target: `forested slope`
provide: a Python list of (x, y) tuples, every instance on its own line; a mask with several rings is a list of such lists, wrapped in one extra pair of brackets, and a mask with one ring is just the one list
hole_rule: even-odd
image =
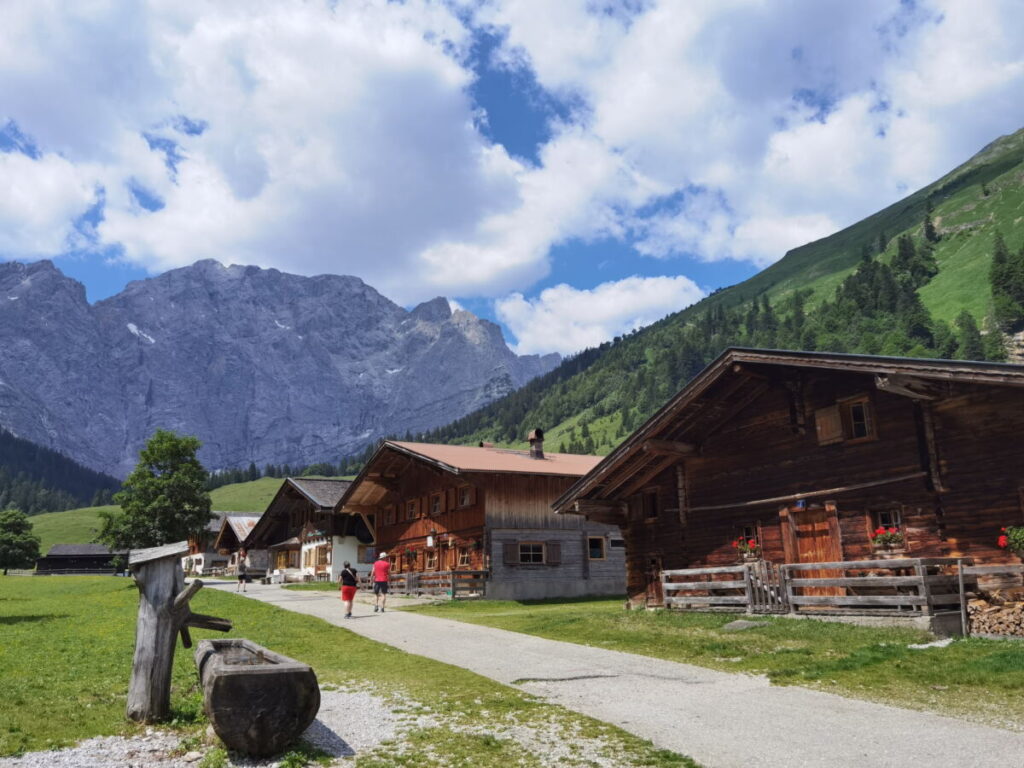
[(29, 515), (69, 509), (91, 503), (97, 504), (108, 503), (111, 496), (121, 485), (116, 479), (81, 466), (62, 454), (36, 445), (0, 428), (0, 509), (11, 507), (18, 509)]
[(606, 453), (727, 346), (798, 349), (890, 355), (1005, 360), (1008, 334), (1024, 330), (1024, 130), (993, 142), (972, 159), (933, 184), (834, 235), (796, 249), (762, 273), (644, 329), (578, 355), (529, 385), (451, 424), (419, 437), (444, 443), (492, 440), (500, 444), (519, 444), (534, 426), (548, 429), (548, 450)]

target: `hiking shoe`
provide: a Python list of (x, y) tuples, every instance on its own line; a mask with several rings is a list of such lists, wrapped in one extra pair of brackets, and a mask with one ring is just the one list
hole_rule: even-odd
[(384, 607), (381, 607), (380, 612), (383, 613), (385, 611)]
[(377, 606), (374, 606), (374, 610), (375, 614), (379, 610)]

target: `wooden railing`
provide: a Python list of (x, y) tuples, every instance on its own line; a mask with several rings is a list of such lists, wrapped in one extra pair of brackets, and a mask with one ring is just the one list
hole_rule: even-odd
[[(389, 581), (389, 591), (393, 594), (450, 596), (454, 599), (477, 597), (484, 597), (489, 571), (483, 570), (457, 570), (455, 571), (423, 571), (391, 574)], [(364, 585), (369, 588), (372, 584), (367, 576), (364, 581)]]
[(661, 578), (665, 607), (757, 613), (892, 613), (928, 615), (938, 610), (955, 610), (960, 606), (965, 589), (976, 587), (976, 576), (969, 574), (970, 559), (944, 558), (908, 558), (897, 560), (875, 560), (777, 565), (764, 562), (746, 563), (730, 566), (662, 571)]

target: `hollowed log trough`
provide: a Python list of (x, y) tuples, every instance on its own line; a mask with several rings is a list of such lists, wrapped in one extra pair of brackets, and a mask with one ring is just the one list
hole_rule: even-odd
[(272, 651), (243, 638), (235, 639), (205, 639), (199, 642), (195, 651), (195, 660), (203, 690), (205, 711), (216, 733), (229, 748), (254, 756), (268, 756), (281, 752), (311, 724), (319, 710), (320, 696), (316, 675), (309, 666)]

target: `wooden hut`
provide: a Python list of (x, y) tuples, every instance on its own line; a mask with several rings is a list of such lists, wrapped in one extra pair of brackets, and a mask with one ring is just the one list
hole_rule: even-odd
[[(744, 556), (734, 543), (745, 542), (763, 562), (796, 564), (893, 558), (971, 557), (977, 563), (1018, 562), (1014, 556), (996, 546), (1001, 527), (1024, 523), (1024, 366), (991, 363), (907, 359), (823, 353), (728, 349), (621, 445), (556, 500), (555, 509), (621, 527), (627, 546), (628, 595), (634, 604), (662, 604), (660, 574), (663, 570), (730, 566)], [(874, 541), (878, 528), (899, 532), (886, 543)]]
[(121, 560), (120, 570), (124, 570), (127, 565), (128, 551), (113, 551), (102, 544), (58, 544), (51, 547), (46, 556), (36, 559), (36, 570), (38, 574), (113, 574), (118, 571), (116, 560)]
[(336, 506), (341, 514), (362, 519), (374, 535), (376, 550), (388, 553), (393, 573), (409, 582), (424, 584), (431, 575), (479, 572), (488, 598), (519, 599), (624, 593), (624, 548), (616, 526), (551, 513), (551, 501), (597, 464), (600, 457), (544, 453), (541, 430), (533, 431), (530, 451), (389, 441), (382, 444)]
[(268, 568), (277, 580), (337, 579), (344, 561), (357, 562), (365, 548), (371, 544), (372, 537), (360, 520), (337, 517), (334, 512), (335, 505), (349, 487), (349, 481), (319, 478), (287, 478), (242, 544), (249, 550), (268, 550)]
[(213, 549), (228, 557), (226, 568), (227, 574), (235, 574), (243, 557), (250, 576), (260, 576), (266, 573), (268, 562), (268, 551), (264, 549), (245, 550), (243, 543), (260, 519), (258, 514), (242, 514), (240, 515), (226, 515), (222, 518), (219, 532), (213, 544)]

